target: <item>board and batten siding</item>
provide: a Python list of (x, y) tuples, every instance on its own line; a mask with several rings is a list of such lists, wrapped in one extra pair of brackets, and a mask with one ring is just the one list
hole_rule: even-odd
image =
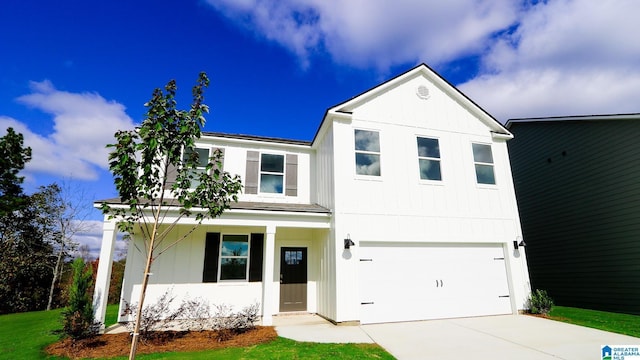
[(636, 314), (640, 314), (640, 121), (616, 120), (594, 121), (578, 121), (514, 122), (510, 128), (515, 137), (508, 144), (526, 248), (532, 287), (547, 290), (558, 305)]
[[(318, 313), (327, 318), (332, 319), (336, 319), (337, 310), (336, 297), (336, 244), (335, 225), (332, 225), (329, 231), (318, 234), (317, 248), (320, 261), (318, 280)], [(313, 202), (332, 210), (334, 209), (334, 140), (333, 133), (334, 129), (329, 121), (327, 127), (318, 136), (316, 141), (314, 161), (315, 169), (314, 174), (311, 179), (313, 183), (312, 202)]]
[[(311, 195), (311, 184), (310, 180), (312, 149), (305, 145), (283, 143), (257, 139), (247, 139), (225, 138), (210, 136), (203, 136), (196, 145), (197, 147), (212, 148), (219, 148), (224, 150), (224, 170), (231, 174), (240, 176), (243, 184), (243, 191), (238, 195), (239, 201), (285, 203), (294, 203), (309, 204)], [(271, 154), (284, 155), (284, 165), (283, 194), (261, 193), (259, 187), (261, 154)]]
[[(336, 261), (337, 314), (336, 321), (352, 321), (360, 318), (359, 267), (361, 243), (391, 242), (421, 244), (495, 244), (508, 248), (520, 233), (519, 222), (505, 141), (494, 137), (492, 129), (437, 85), (422, 77), (416, 78), (360, 103), (351, 110), (350, 121), (337, 121), (333, 122), (335, 187), (334, 225), (337, 248), (335, 253)], [(355, 130), (376, 131), (379, 135), (381, 176), (356, 175), (355, 155)], [(425, 181), (420, 179), (417, 137), (438, 138), (441, 158), (442, 181)], [(507, 271), (514, 284), (511, 292), (514, 310), (523, 309), (528, 291), (528, 283), (524, 257), (512, 257), (507, 264)], [(488, 144), (492, 147), (496, 185), (479, 185), (476, 180), (472, 143)], [(415, 90), (421, 86), (428, 86), (431, 96), (427, 99), (418, 98)], [(348, 235), (356, 245), (347, 252), (340, 243)]]

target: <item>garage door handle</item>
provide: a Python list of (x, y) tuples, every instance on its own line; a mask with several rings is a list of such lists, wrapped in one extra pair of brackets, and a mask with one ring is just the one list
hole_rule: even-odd
[(361, 305), (370, 305), (374, 304), (374, 302), (361, 302)]
[(511, 296), (509, 295), (503, 295), (499, 296), (499, 298), (507, 298)]

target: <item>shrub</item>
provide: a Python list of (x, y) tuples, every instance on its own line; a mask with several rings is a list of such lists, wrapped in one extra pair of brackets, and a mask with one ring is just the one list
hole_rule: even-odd
[[(255, 303), (244, 308), (238, 312), (233, 312), (233, 307), (227, 304), (214, 305), (212, 310), (208, 302), (200, 298), (183, 300), (179, 307), (172, 309), (171, 305), (175, 299), (171, 294), (171, 290), (167, 290), (154, 304), (148, 305), (143, 309), (139, 332), (141, 339), (150, 339), (155, 332), (177, 328), (186, 331), (201, 331), (207, 329), (215, 330), (217, 341), (225, 341), (231, 339), (234, 335), (246, 332), (254, 328), (259, 318), (259, 304)], [(130, 315), (134, 318), (126, 324), (128, 331), (133, 333), (137, 308), (137, 304), (130, 304), (125, 301), (125, 309), (123, 315)]]
[(211, 318), (212, 329), (217, 331), (217, 337), (218, 341), (224, 341), (228, 340), (233, 336), (234, 332), (234, 324), (235, 320), (232, 311), (232, 307), (226, 304), (219, 305), (214, 305), (215, 308), (212, 319)]
[[(146, 306), (142, 309), (139, 333), (142, 339), (148, 339), (154, 331), (168, 330), (172, 326), (171, 322), (183, 316), (185, 310), (183, 305), (174, 310), (171, 310), (171, 305), (176, 298), (173, 296), (171, 290), (167, 290), (155, 303)], [(125, 301), (125, 309), (122, 315), (132, 315), (132, 321), (128, 322), (126, 326), (130, 333), (133, 333), (134, 327), (136, 320), (137, 308), (137, 304), (130, 304)]]
[(72, 264), (73, 274), (73, 278), (72, 283), (69, 289), (69, 302), (68, 307), (63, 310), (63, 333), (74, 339), (79, 339), (92, 336), (98, 333), (101, 323), (95, 321), (93, 307), (90, 295), (93, 284), (92, 279), (92, 268), (86, 267), (82, 258), (76, 258)]
[(244, 332), (254, 328), (256, 323), (259, 319), (259, 305), (257, 302), (242, 309), (239, 313), (235, 314), (235, 318), (234, 328), (239, 332)]
[(181, 305), (184, 309), (184, 315), (185, 319), (182, 323), (182, 330), (198, 331), (202, 331), (208, 328), (211, 320), (210, 307), (209, 303), (205, 300), (201, 298), (191, 299), (186, 298)]
[(547, 315), (551, 310), (554, 304), (552, 299), (545, 290), (537, 289), (531, 293), (529, 301), (529, 306), (531, 314), (540, 314)]
[(212, 319), (212, 329), (217, 331), (217, 341), (224, 341), (228, 340), (237, 334), (243, 333), (254, 328), (259, 318), (259, 305), (257, 302), (242, 309), (240, 312), (234, 313), (232, 307), (226, 304), (215, 305), (215, 310)]

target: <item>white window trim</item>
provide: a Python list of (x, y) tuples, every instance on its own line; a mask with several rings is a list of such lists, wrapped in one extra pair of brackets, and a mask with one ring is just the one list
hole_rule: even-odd
[[(258, 194), (262, 196), (273, 197), (285, 197), (286, 189), (286, 153), (280, 152), (260, 151), (259, 155), (258, 170)], [(266, 171), (264, 173), (261, 169), (262, 165), (262, 154), (271, 155), (278, 155), (283, 157), (283, 173), (270, 172)], [(272, 175), (282, 175), (282, 193), (261, 192), (262, 176), (263, 174)]]
[[(194, 151), (198, 152), (197, 151), (197, 149), (207, 150), (208, 152), (208, 156), (207, 161), (211, 158), (212, 154), (212, 147), (208, 146), (202, 146), (194, 145)], [(184, 162), (184, 158), (186, 153), (184, 147), (182, 151), (181, 157), (183, 160)], [(204, 169), (207, 167), (198, 166), (197, 169)]]
[[(218, 252), (218, 270), (217, 275), (218, 279), (218, 283), (242, 283), (249, 282), (250, 255), (251, 253), (251, 238), (250, 234), (240, 233), (228, 233), (224, 234), (220, 233), (220, 242)], [(224, 241), (224, 236), (246, 236), (248, 245), (247, 250), (247, 256), (224, 256), (224, 258), (247, 258), (246, 267), (245, 277), (243, 280), (239, 279), (225, 279), (223, 280), (221, 275), (222, 269), (222, 261), (223, 257), (222, 252), (222, 248)]]
[[(498, 178), (496, 173), (495, 158), (493, 148), (493, 144), (479, 141), (471, 141), (471, 153), (474, 166), (473, 169), (474, 181), (477, 187), (482, 188), (490, 188), (494, 189), (497, 188)], [(494, 184), (480, 183), (477, 180), (477, 173), (474, 165), (490, 165), (492, 168), (495, 182)], [(491, 154), (493, 159), (493, 163), (480, 162), (476, 161), (473, 152), (473, 144), (484, 145), (489, 146), (491, 150)]]
[[(352, 134), (353, 138), (354, 162), (354, 174), (356, 179), (361, 180), (377, 181), (381, 181), (383, 177), (382, 164), (382, 135), (380, 129), (357, 128), (353, 128)], [(373, 175), (357, 174), (357, 165), (355, 162), (355, 155), (359, 153), (371, 155), (378, 155), (380, 160), (380, 175)], [(355, 137), (355, 130), (374, 132), (378, 133), (379, 144), (380, 150), (379, 152), (360, 150), (355, 149), (356, 144)]]
[[(441, 138), (436, 136), (422, 135), (417, 134), (415, 137), (416, 144), (417, 166), (418, 171), (417, 175), (420, 183), (422, 184), (439, 185), (443, 185), (445, 180), (443, 169), (442, 153), (441, 142)], [(441, 180), (422, 179), (420, 175), (420, 159), (431, 160), (438, 160), (440, 167)], [(438, 141), (438, 145), (440, 149), (440, 156), (439, 158), (420, 156), (419, 154), (419, 150), (417, 146), (417, 139), (419, 138), (434, 139)]]

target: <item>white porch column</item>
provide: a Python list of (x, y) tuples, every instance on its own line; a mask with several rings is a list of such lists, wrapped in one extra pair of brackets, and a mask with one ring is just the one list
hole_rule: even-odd
[(273, 320), (272, 318), (275, 301), (274, 269), (275, 253), (275, 240), (276, 228), (273, 224), (266, 227), (266, 235), (264, 247), (263, 270), (263, 292), (262, 305), (263, 311), (262, 324), (266, 326), (272, 325)]
[(116, 222), (112, 220), (107, 220), (106, 215), (103, 226), (103, 236), (102, 240), (95, 286), (93, 302), (95, 320), (102, 323), (101, 330), (104, 330), (104, 325), (110, 282), (115, 241), (117, 233), (116, 226)]

